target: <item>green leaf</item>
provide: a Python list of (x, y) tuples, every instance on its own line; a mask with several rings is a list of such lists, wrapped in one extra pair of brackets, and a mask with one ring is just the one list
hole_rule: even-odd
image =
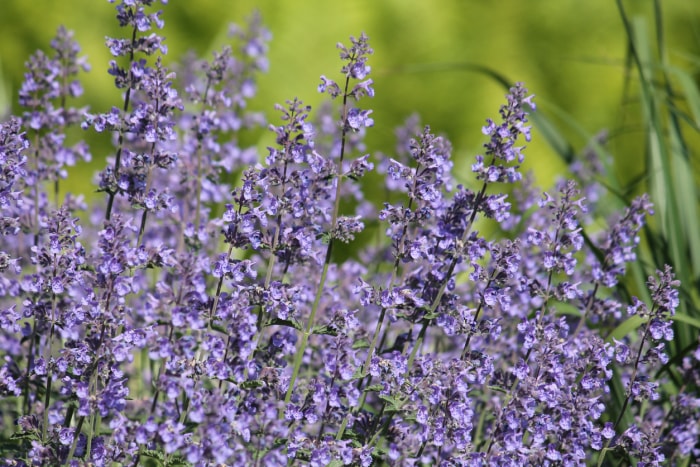
[(388, 395), (379, 395), (379, 398), (389, 403), (390, 404), (396, 405), (397, 401), (395, 397)]
[(577, 318), (581, 317), (582, 311), (577, 307), (569, 303), (563, 302), (558, 302), (555, 308), (555, 312), (557, 316), (561, 316), (566, 315), (573, 316)]
[(694, 318), (685, 314), (678, 313), (672, 317), (671, 318), (673, 321), (688, 324), (696, 328), (700, 329), (700, 319)]
[(353, 442), (357, 442), (364, 439), (364, 437), (353, 430), (353, 429), (349, 428), (345, 430), (343, 435), (343, 439), (346, 439), (353, 440)]
[(373, 384), (375, 385), (370, 385), (364, 388), (364, 392), (380, 391), (383, 389), (383, 385), (379, 384)]
[(158, 461), (159, 465), (163, 465), (164, 464), (165, 456), (163, 452), (155, 450), (144, 450), (141, 454), (141, 456), (147, 457)]
[[(680, 234), (684, 241), (683, 245), (687, 247), (690, 255), (683, 254), (683, 267), (684, 277), (679, 278), (685, 282), (692, 278), (689, 271), (694, 270), (697, 274), (700, 270), (700, 233), (700, 224), (698, 220), (697, 199), (697, 191), (695, 181), (695, 174), (689, 162), (687, 154), (673, 151), (673, 171), (672, 178), (676, 196), (675, 201), (681, 205), (683, 214), (678, 216), (679, 226), (682, 230)], [(669, 131), (675, 141), (670, 141), (673, 146), (684, 146), (681, 140), (680, 128), (676, 131)]]
[[(614, 366), (613, 368), (613, 376), (608, 384), (611, 390), (611, 400), (610, 404), (614, 407), (614, 411), (610, 411), (611, 407), (607, 405), (605, 414), (613, 421), (618, 417), (619, 413), (623, 406), (626, 395), (626, 389), (622, 383), (620, 378), (620, 374)], [(626, 410), (622, 417), (620, 426), (618, 428), (618, 432), (624, 431), (633, 421), (633, 416), (631, 410)]]
[(259, 380), (249, 380), (242, 383), (241, 386), (242, 389), (254, 389), (263, 386), (263, 382)]
[(537, 130), (544, 138), (558, 155), (567, 163), (571, 163), (575, 154), (573, 148), (566, 138), (557, 128), (547, 116), (541, 111), (536, 111), (531, 113), (528, 117), (533, 123)]
[(33, 440), (40, 441), (41, 437), (40, 439), (38, 432), (34, 431), (29, 431), (31, 432), (27, 432), (13, 433), (10, 438), (10, 439), (14, 441), (17, 440), (19, 441), (24, 440)]
[(629, 318), (616, 327), (607, 337), (606, 341), (610, 342), (614, 339), (620, 340), (631, 333), (637, 329), (647, 321), (638, 315), (634, 315)]
[(693, 117), (696, 128), (700, 128), (700, 92), (694, 79), (686, 70), (667, 65), (664, 68), (674, 74), (683, 91), (683, 95)]
[(266, 326), (279, 325), (293, 328), (302, 331), (303, 329), (302, 325), (296, 320), (283, 320), (278, 318), (274, 318), (267, 323)]
[(369, 340), (365, 339), (360, 339), (358, 340), (353, 342), (352, 347), (352, 349), (356, 350), (360, 349), (369, 348), (370, 344)]
[(165, 467), (186, 466), (192, 465), (183, 457), (178, 455), (179, 456), (174, 456), (167, 460), (164, 464)]
[(326, 232), (324, 232), (321, 236), (321, 240), (322, 244), (326, 245), (330, 242), (331, 238), (332, 238), (330, 233)]
[(400, 400), (394, 397), (386, 395), (381, 395), (380, 393), (379, 398), (388, 403), (385, 409), (385, 413), (389, 413), (396, 412), (400, 411), (403, 404)]
[(331, 326), (327, 325), (317, 325), (311, 328), (311, 334), (337, 336), (338, 334), (337, 329)]
[(273, 448), (277, 448), (283, 446), (285, 446), (288, 442), (288, 438), (276, 438), (273, 443)]
[(501, 393), (506, 394), (509, 392), (509, 391), (502, 387), (493, 385), (488, 385), (487, 388), (492, 391)]

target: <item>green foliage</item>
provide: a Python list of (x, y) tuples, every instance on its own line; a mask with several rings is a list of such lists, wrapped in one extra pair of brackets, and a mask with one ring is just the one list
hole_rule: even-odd
[(640, 16), (630, 16), (622, 2), (618, 0), (619, 13), (626, 29), (629, 58), (625, 71), (630, 91), (636, 83), (642, 112), (638, 114), (643, 131), (644, 151), (644, 176), (641, 182), (642, 190), (650, 193), (656, 212), (654, 226), (646, 231), (649, 246), (647, 259), (638, 263), (636, 274), (637, 279), (645, 278), (653, 268), (660, 268), (665, 264), (672, 264), (681, 284), (681, 304), (675, 319), (675, 338), (671, 346), (673, 356), (697, 343), (700, 298), (697, 293), (700, 276), (700, 225), (698, 221), (698, 198), (696, 161), (692, 158), (694, 142), (699, 137), (700, 94), (697, 81), (692, 78), (695, 68), (685, 69), (671, 63), (665, 34), (662, 2), (654, 0), (654, 29), (650, 31), (648, 21)]

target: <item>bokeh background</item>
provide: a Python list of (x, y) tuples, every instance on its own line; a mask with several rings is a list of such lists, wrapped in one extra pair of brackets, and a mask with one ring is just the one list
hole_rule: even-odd
[[(377, 96), (370, 102), (376, 126), (368, 132), (369, 150), (391, 151), (394, 127), (415, 111), (427, 125), (449, 137), (454, 146), (459, 173), (468, 178), (469, 165), (484, 141), (480, 129), (486, 117), (495, 116), (506, 89), (484, 71), (494, 71), (510, 82), (523, 81), (536, 97), (540, 112), (551, 120), (573, 154), (578, 151), (601, 129), (609, 129), (616, 176), (625, 187), (643, 172), (643, 140), (635, 117), (640, 111), (633, 78), (628, 75), (628, 40), (615, 0), (498, 0), (347, 0), (340, 2), (321, 0), (292, 1), (270, 0), (172, 0), (164, 9), (166, 43), (169, 47), (168, 61), (177, 60), (190, 49), (208, 56), (225, 42), (229, 22), (242, 23), (256, 9), (274, 36), (270, 45), (270, 71), (259, 79), (260, 92), (252, 105), (274, 119), (273, 104), (296, 96), (315, 106), (323, 97), (316, 92), (319, 74), (338, 77), (339, 62), (334, 44), (365, 31), (376, 53), (371, 60)], [(114, 19), (114, 6), (99, 0), (1, 0), (0, 5), (0, 114), (18, 110), (16, 100), (26, 58), (38, 48), (46, 49), (60, 23), (74, 31), (93, 69), (84, 79), (85, 101), (94, 111), (104, 111), (120, 99), (106, 70), (110, 57), (103, 41), (106, 35), (122, 35)], [(694, 72), (700, 64), (700, 0), (664, 0), (661, 23), (671, 61)], [(560, 155), (537, 130), (527, 152), (526, 166), (534, 170), (539, 184), (547, 187), (566, 168)], [(653, 1), (625, 1), (626, 12), (654, 32), (658, 25)], [(102, 165), (97, 151), (92, 166), (78, 170), (92, 171)], [(260, 146), (267, 145), (263, 134)]]

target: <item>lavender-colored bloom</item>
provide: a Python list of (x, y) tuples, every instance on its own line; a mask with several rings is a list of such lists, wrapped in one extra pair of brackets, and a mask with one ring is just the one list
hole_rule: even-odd
[(532, 101), (534, 96), (526, 96), (527, 91), (520, 82), (509, 91), (512, 91), (507, 95), (508, 103), (500, 108), (502, 123), (497, 124), (491, 119), (487, 119), (487, 125), (482, 128), (483, 134), (490, 137), (490, 141), (485, 144), (486, 151), (484, 156), (478, 156), (476, 164), (471, 167), (477, 178), (491, 182), (514, 182), (520, 180), (521, 176), (517, 170), (518, 166), (507, 166), (515, 161), (522, 163), (524, 159), (522, 152), (523, 148), (515, 146), (517, 138), (522, 135), (526, 141), (530, 141), (530, 127), (525, 125), (527, 122), (525, 105), (529, 106), (532, 110), (536, 108)]
[(616, 285), (619, 279), (624, 273), (626, 269), (626, 263), (634, 262), (637, 258), (634, 250), (640, 240), (638, 234), (639, 230), (644, 226), (644, 216), (653, 213), (652, 204), (646, 195), (634, 199), (621, 218), (612, 225), (599, 247), (604, 256), (602, 262), (593, 265), (592, 273), (594, 279), (607, 287), (612, 287)]
[(347, 125), (346, 129), (354, 131), (359, 131), (365, 127), (372, 127), (374, 124), (374, 120), (368, 116), (373, 112), (370, 110), (362, 110), (354, 108), (349, 110), (347, 118)]
[[(365, 34), (340, 47), (342, 84), (322, 75), (319, 90), (334, 100), (315, 111), (296, 98), (276, 107), (278, 115), (268, 126), (273, 142), (261, 158), (256, 146), (243, 147), (243, 132), (265, 124), (261, 114), (249, 110), (257, 73), (267, 70), (267, 32), (255, 15), (246, 27), (231, 27), (231, 41), (206, 62), (190, 56), (170, 70), (163, 67), (164, 41), (152, 30), (164, 26), (154, 0), (124, 0), (117, 2), (117, 20), (128, 36), (106, 41), (115, 58), (108, 70), (125, 99), (110, 110), (87, 116), (84, 126), (114, 133), (115, 153), (97, 183), (108, 195), (105, 209), (95, 202), (87, 220), (76, 214), (83, 201), (70, 196), (53, 206), (45, 182), (61, 180), (67, 166), (88, 153), (68, 144), (64, 128), (77, 122), (77, 111), (57, 102), (82, 92), (73, 75), (84, 65), (70, 34), (61, 28), (52, 45), (55, 56), (38, 53), (30, 61), (20, 96), (24, 115), (0, 123), (0, 411), (17, 422), (0, 428), (17, 452), (5, 451), (8, 465), (132, 465), (150, 462), (231, 465), (307, 463), (311, 465), (585, 465), (598, 455), (619, 455), (654, 465), (697, 457), (700, 403), (692, 390), (700, 384), (700, 349), (675, 359), (665, 346), (675, 338), (671, 318), (683, 299), (670, 266), (648, 280), (650, 300), (624, 296), (616, 286), (632, 260), (651, 203), (641, 196), (610, 226), (595, 233), (590, 221), (603, 217), (594, 187), (565, 180), (540, 197), (529, 178), (506, 194), (498, 184), (519, 182), (524, 153), (518, 138), (531, 139), (526, 112), (535, 108), (522, 83), (512, 87), (498, 119), (487, 119), (485, 151), (472, 164), (479, 186), (454, 182), (451, 143), (411, 116), (397, 132), (398, 146), (387, 156), (368, 148), (364, 136), (377, 114), (357, 106), (360, 99), (375, 94), (368, 58), (372, 52)], [(387, 195), (379, 209), (363, 192), (376, 180), (374, 166), (383, 177)], [(571, 171), (579, 177), (600, 176), (601, 168), (595, 160)], [(640, 323), (637, 336), (618, 335), (627, 313)], [(668, 373), (683, 380), (684, 390), (669, 391)], [(358, 235), (378, 224), (386, 236)]]
[(19, 102), (25, 109), (23, 117), (24, 123), (34, 137), (33, 152), (37, 158), (29, 180), (30, 186), (48, 180), (54, 182), (67, 177), (66, 167), (75, 165), (78, 159), (89, 161), (91, 156), (85, 143), (80, 142), (72, 146), (67, 145), (65, 132), (68, 127), (77, 124), (81, 119), (84, 109), (78, 109), (68, 106), (67, 101), (82, 95), (82, 86), (75, 76), (81, 71), (88, 71), (89, 67), (84, 58), (78, 56), (80, 49), (78, 45), (73, 39), (73, 34), (61, 26), (51, 44), (54, 53), (50, 56), (40, 51), (33, 55), (26, 64), (27, 68), (25, 79), (19, 92)]
[[(2, 208), (0, 220), (0, 231), (4, 236), (15, 235), (19, 232), (23, 215), (23, 211), (28, 206), (30, 201), (24, 198), (23, 191), (25, 184), (27, 157), (25, 152), (29, 147), (29, 142), (18, 118), (12, 118), (8, 121), (0, 124), (0, 204)], [(10, 285), (3, 280), (5, 290)], [(8, 257), (4, 262), (10, 262)]]
[(540, 205), (550, 212), (546, 231), (539, 231), (532, 229), (528, 232), (528, 241), (534, 246), (542, 248), (542, 258), (545, 270), (557, 273), (562, 271), (568, 275), (573, 275), (576, 264), (575, 253), (583, 247), (583, 239), (577, 217), (586, 210), (583, 200), (579, 196), (579, 191), (573, 181), (569, 181), (561, 187), (560, 196), (556, 201), (545, 193)]

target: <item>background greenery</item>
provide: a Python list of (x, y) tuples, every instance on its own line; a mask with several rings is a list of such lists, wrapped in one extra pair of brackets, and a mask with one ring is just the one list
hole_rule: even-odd
[[(469, 66), (484, 66), (499, 73), (511, 82), (524, 80), (544, 114), (559, 119), (563, 111), (579, 128), (558, 120), (556, 126), (575, 151), (585, 145), (592, 134), (605, 127), (612, 131), (617, 173), (624, 185), (641, 172), (642, 150), (633, 116), (639, 112), (637, 95), (625, 93), (627, 48), (626, 33), (614, 0), (529, 0), (502, 0), (496, 3), (484, 0), (365, 0), (288, 2), (276, 0), (172, 0), (164, 10), (166, 42), (170, 49), (168, 60), (176, 60), (190, 49), (208, 56), (224, 42), (228, 23), (242, 21), (256, 8), (273, 35), (270, 51), (271, 71), (260, 80), (260, 93), (254, 105), (271, 115), (272, 104), (296, 96), (314, 105), (321, 99), (315, 89), (320, 74), (337, 75), (338, 59), (333, 45), (365, 30), (376, 52), (371, 62), (377, 97), (371, 103), (377, 125), (369, 134), (370, 147), (389, 149), (393, 144), (393, 128), (415, 111), (437, 131), (445, 133), (453, 143), (460, 160), (470, 161), (483, 142), (480, 129), (486, 117), (494, 115), (506, 91), (499, 83)], [(0, 19), (0, 65), (2, 72), (1, 109), (16, 108), (16, 97), (26, 58), (38, 48), (46, 48), (60, 23), (73, 30), (94, 70), (85, 78), (86, 100), (95, 111), (102, 111), (119, 99), (106, 70), (110, 57), (104, 45), (105, 34), (119, 35), (112, 5), (100, 0), (2, 0)], [(664, 19), (671, 59), (682, 66), (699, 65), (690, 58), (700, 56), (700, 2), (685, 0), (664, 0)], [(536, 132), (528, 154), (527, 166), (536, 170), (540, 183), (547, 185), (565, 168), (554, 149)], [(655, 19), (652, 1), (629, 1), (630, 16), (640, 16), (652, 30)], [(465, 163), (461, 173), (469, 172)]]
[[(166, 39), (171, 52), (165, 61), (176, 61), (190, 49), (208, 57), (225, 42), (228, 23), (241, 22), (257, 7), (273, 36), (269, 54), (271, 69), (259, 80), (260, 93), (251, 105), (273, 118), (272, 105), (296, 96), (315, 106), (323, 99), (315, 90), (321, 73), (336, 79), (339, 65), (335, 43), (366, 31), (376, 54), (371, 59), (376, 96), (371, 102), (376, 126), (368, 132), (368, 149), (392, 153), (394, 128), (413, 112), (453, 142), (459, 180), (469, 180), (469, 165), (484, 143), (481, 127), (486, 117), (494, 117), (506, 91), (502, 82), (524, 81), (537, 100), (533, 141), (526, 152), (526, 167), (534, 170), (538, 184), (547, 188), (600, 129), (609, 129), (609, 145), (595, 148), (612, 161), (611, 172), (603, 182), (609, 187), (611, 207), (619, 208), (635, 194), (649, 191), (657, 212), (645, 234), (642, 254), (620, 291), (644, 295), (646, 276), (670, 263), (683, 284), (667, 375), (676, 388), (682, 388), (673, 368), (696, 346), (700, 324), (700, 224), (698, 220), (700, 125), (700, 1), (694, 0), (393, 0), (300, 1), (264, 0), (171, 0), (164, 13)], [(73, 30), (94, 70), (83, 79), (86, 92), (83, 102), (99, 113), (121, 99), (105, 71), (110, 57), (103, 43), (106, 35), (120, 36), (112, 6), (102, 0), (0, 0), (0, 115), (18, 111), (16, 100), (26, 58), (38, 48), (46, 49), (60, 23)], [(92, 172), (103, 165), (103, 155), (95, 150), (93, 166), (79, 168), (87, 192)], [(641, 323), (631, 319), (606, 337), (620, 337), (633, 333)], [(255, 143), (263, 147), (270, 143), (271, 136), (261, 132)]]

